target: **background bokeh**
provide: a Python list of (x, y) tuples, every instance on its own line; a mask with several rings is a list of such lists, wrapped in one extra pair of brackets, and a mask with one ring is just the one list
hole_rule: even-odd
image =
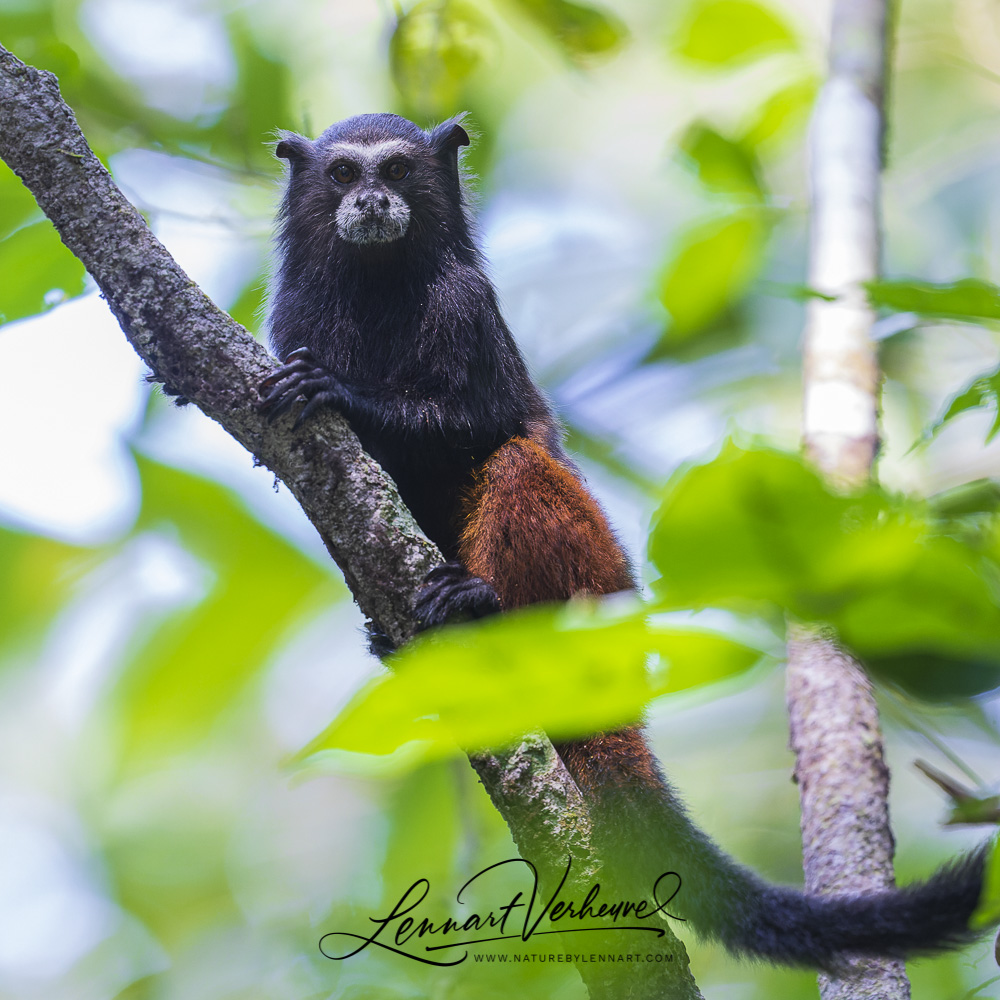
[[(341, 755), (304, 774), (285, 765), (380, 668), (367, 654), (350, 595), (291, 496), (195, 407), (175, 408), (151, 386), (103, 302), (14, 176), (0, 164), (0, 778), (0, 998), (172, 1000), (239, 998), (584, 996), (573, 970), (539, 966), (434, 970), (375, 952), (334, 964), (315, 947), (321, 933), (364, 921), (420, 875), (430, 878), (441, 903), (478, 867), (514, 855), (509, 837), (463, 757)], [(807, 213), (805, 143), (809, 109), (823, 74), (829, 4), (800, 0), (622, 0), (601, 6), (556, 0), (214, 2), (210, 0), (0, 0), (0, 41), (27, 62), (54, 71), (92, 146), (191, 276), (253, 332), (263, 331), (271, 223), (282, 176), (269, 141), (276, 127), (316, 135), (332, 121), (361, 111), (396, 110), (425, 125), (465, 109), (479, 138), (467, 156), (484, 244), (509, 322), (567, 426), (569, 443), (647, 581), (646, 536), (665, 483), (683, 464), (713, 456), (727, 436), (797, 448)], [(884, 201), (886, 275), (938, 282), (1000, 276), (1000, 8), (990, 0), (901, 0), (893, 56)], [(699, 822), (730, 852), (775, 880), (800, 880), (800, 848), (778, 654), (736, 678), (660, 699), (649, 709), (652, 740)], [(886, 435), (877, 473), (888, 489), (930, 495), (997, 472), (1000, 444), (984, 444), (992, 416), (974, 409), (922, 440), (953, 394), (999, 361), (996, 324), (931, 321), (899, 309), (880, 319)], [(998, 780), (996, 700), (925, 702), (882, 688), (901, 881), (919, 876), (984, 833), (941, 826), (944, 796), (910, 766), (920, 756), (972, 784)], [(705, 996), (730, 999), (815, 996), (813, 975), (737, 964), (681, 927)], [(960, 955), (912, 963), (915, 997), (993, 996), (990, 941)], [(775, 636), (755, 637), (774, 654)]]

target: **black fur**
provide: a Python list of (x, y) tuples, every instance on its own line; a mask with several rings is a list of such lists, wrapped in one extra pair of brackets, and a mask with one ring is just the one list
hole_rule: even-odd
[(638, 891), (649, 887), (663, 871), (677, 871), (683, 883), (667, 910), (689, 921), (699, 935), (719, 941), (734, 955), (787, 965), (817, 967), (836, 973), (850, 956), (880, 956), (902, 958), (934, 953), (968, 944), (983, 933), (968, 926), (980, 896), (991, 842), (939, 869), (926, 881), (874, 894), (812, 897), (795, 888), (770, 884), (723, 852), (689, 817), (684, 803), (661, 773), (658, 792), (651, 794), (647, 785), (630, 785), (614, 777), (596, 794), (596, 818), (603, 842), (612, 844), (617, 857), (625, 860), (620, 876)]
[[(532, 436), (563, 462), (559, 431), (504, 322), (473, 235), (462, 188), (457, 150), (469, 140), (458, 118), (428, 133), (394, 114), (356, 116), (333, 126), (315, 141), (285, 133), (275, 152), (290, 162), (288, 186), (279, 217), (277, 278), (271, 302), (271, 342), (285, 365), (265, 380), (263, 408), (275, 416), (304, 399), (300, 421), (319, 406), (332, 405), (345, 412), (366, 448), (392, 476), (422, 529), (454, 560), (461, 526), (450, 520), (460, 492), (468, 487), (472, 468), (512, 435)], [(733, 952), (784, 963), (832, 967), (847, 953), (903, 955), (956, 946), (974, 937), (967, 924), (981, 890), (986, 847), (940, 871), (924, 884), (862, 898), (809, 898), (796, 889), (770, 886), (729, 858), (694, 824), (666, 780), (624, 783), (612, 759), (595, 805), (600, 827), (616, 830), (616, 851), (650, 873), (674, 868), (684, 881), (675, 905), (700, 931), (723, 942)], [(430, 575), (416, 608), (425, 625), (440, 623), (459, 613), (476, 618), (500, 608), (493, 590), (453, 562)], [(361, 246), (338, 232), (337, 213), (344, 198), (357, 197), (374, 220), (391, 197), (408, 205), (409, 223), (403, 236)], [(372, 172), (355, 186), (336, 183), (332, 175), (338, 142), (372, 146), (388, 143), (405, 159), (409, 174), (393, 183)], [(390, 647), (375, 633), (372, 647), (384, 654)]]
[(499, 613), (501, 608), (497, 595), (491, 586), (478, 577), (470, 575), (460, 562), (452, 561), (437, 567), (429, 572), (418, 596), (414, 608), (421, 627), (426, 629), (462, 620), (475, 619)]
[[(502, 316), (473, 236), (461, 188), (457, 150), (465, 132), (457, 121), (447, 122), (428, 134), (396, 115), (376, 114), (352, 118), (331, 127), (314, 143), (300, 136), (285, 136), (277, 151), (291, 159), (291, 172), (279, 219), (279, 266), (270, 309), (271, 344), (283, 361), (303, 347), (301, 375), (290, 368), (268, 380), (265, 406), (279, 413), (300, 395), (322, 394), (346, 414), (367, 449), (392, 476), (421, 527), (451, 560), (457, 555), (457, 533), (447, 516), (473, 465), (510, 437), (541, 426), (554, 452), (560, 450), (558, 429), (542, 396), (534, 385)], [(370, 143), (399, 140), (407, 144), (413, 169), (398, 187), (413, 213), (407, 234), (393, 242), (361, 247), (344, 241), (337, 235), (334, 215), (345, 192), (330, 177), (329, 147), (339, 140)]]

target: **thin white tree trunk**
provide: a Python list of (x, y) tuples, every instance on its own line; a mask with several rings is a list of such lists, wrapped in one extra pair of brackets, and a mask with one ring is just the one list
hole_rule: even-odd
[[(887, 31), (887, 0), (835, 0), (830, 43), (830, 74), (817, 102), (810, 134), (811, 228), (809, 286), (835, 300), (814, 299), (809, 306), (804, 351), (804, 443), (807, 454), (834, 485), (850, 488), (868, 480), (878, 444), (879, 365), (870, 335), (873, 318), (862, 283), (877, 278), (879, 257), (879, 196)], [(873, 892), (893, 885), (893, 841), (887, 805), (889, 775), (884, 759), (877, 707), (865, 672), (829, 633), (795, 625), (790, 630), (786, 695), (801, 803), (804, 864), (807, 891), (822, 894)], [(911, 994), (903, 963), (889, 960), (857, 961), (843, 978), (819, 977), (822, 1000), (907, 1000)]]

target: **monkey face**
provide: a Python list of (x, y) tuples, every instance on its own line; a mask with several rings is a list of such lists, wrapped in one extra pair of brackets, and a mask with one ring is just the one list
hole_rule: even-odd
[(403, 241), (422, 245), (425, 255), (435, 252), (428, 247), (451, 241), (461, 247), (469, 247), (470, 240), (461, 187), (458, 150), (470, 140), (459, 118), (450, 119), (428, 133), (398, 115), (380, 113), (355, 116), (330, 126), (315, 142), (291, 132), (282, 132), (274, 153), (289, 162), (291, 171), (282, 214), (285, 221), (278, 243), (290, 249), (308, 248), (311, 253), (323, 252), (327, 265), (332, 259), (329, 254), (346, 245), (362, 250), (393, 246)]
[(326, 172), (332, 193), (340, 200), (334, 215), (337, 234), (346, 242), (359, 246), (388, 243), (400, 239), (409, 228), (411, 213), (405, 194), (408, 179), (414, 167), (412, 154), (405, 143), (391, 141), (371, 144), (337, 142), (327, 151)]

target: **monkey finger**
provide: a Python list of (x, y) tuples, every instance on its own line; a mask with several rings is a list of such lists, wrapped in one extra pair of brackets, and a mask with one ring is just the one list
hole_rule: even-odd
[(425, 576), (422, 587), (447, 581), (456, 581), (469, 577), (468, 571), (459, 561), (449, 561), (433, 568)]
[(300, 360), (292, 363), (283, 365), (275, 369), (259, 383), (261, 387), (265, 388), (284, 380), (295, 374), (303, 373), (315, 370), (313, 366), (304, 361)]
[(501, 611), (499, 600), (493, 588), (479, 577), (471, 576), (460, 563), (452, 562), (438, 567), (428, 573), (414, 603), (414, 610), (423, 629), (445, 624), (450, 621), (484, 617)]
[(329, 390), (323, 390), (312, 395), (296, 419), (293, 428), (296, 429), (313, 413), (321, 407), (326, 406), (336, 407), (339, 400), (337, 394)]
[(294, 360), (299, 361), (305, 361), (309, 363), (314, 367), (319, 367), (310, 348), (303, 346), (292, 351), (287, 354), (284, 360), (286, 364)]
[(291, 408), (300, 397), (297, 392), (291, 392), (278, 395), (272, 394), (273, 398), (269, 397), (264, 403), (260, 404), (259, 408), (265, 415), (270, 423), (272, 423)]
[(264, 400), (265, 405), (268, 399), (275, 398), (290, 391), (296, 394), (301, 391), (305, 391), (301, 388), (309, 378), (310, 373), (294, 373), (288, 375), (279, 382), (268, 386), (271, 390)]
[(260, 401), (258, 408), (263, 411), (273, 410), (281, 400), (286, 399), (290, 402), (294, 400), (300, 393), (297, 380), (296, 382), (289, 382), (280, 384), (273, 388), (271, 392)]

